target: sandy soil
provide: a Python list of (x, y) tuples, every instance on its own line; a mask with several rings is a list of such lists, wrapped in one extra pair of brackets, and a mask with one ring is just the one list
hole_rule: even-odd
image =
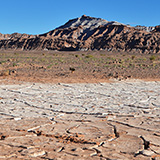
[(57, 83), (61, 82), (66, 83), (82, 83), (86, 82), (90, 83), (99, 82), (108, 82), (109, 79), (123, 80), (132, 78), (135, 79), (160, 80), (160, 75), (159, 73), (160, 69), (160, 55), (151, 55), (137, 54), (133, 52), (129, 53), (124, 52), (122, 53), (116, 52), (114, 53), (102, 51), (92, 52), (94, 51), (82, 52), (66, 52), (50, 51), (46, 52), (40, 51), (15, 51), (17, 52), (9, 51), (2, 51), (0, 54), (0, 79), (9, 79), (21, 81), (49, 83)]

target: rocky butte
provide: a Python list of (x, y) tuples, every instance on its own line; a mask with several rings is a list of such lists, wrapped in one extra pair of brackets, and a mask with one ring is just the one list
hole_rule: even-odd
[(0, 34), (0, 49), (5, 49), (28, 50), (53, 50), (68, 51), (72, 51), (83, 50), (81, 51), (90, 50), (107, 50), (109, 51), (114, 50), (129, 51), (133, 50), (142, 53), (160, 53), (160, 26), (151, 27), (139, 26), (133, 27), (114, 21), (108, 21), (100, 18), (96, 18), (84, 15), (80, 17), (70, 20), (63, 25), (53, 30), (43, 34), (35, 35), (21, 34), (17, 33), (11, 34)]

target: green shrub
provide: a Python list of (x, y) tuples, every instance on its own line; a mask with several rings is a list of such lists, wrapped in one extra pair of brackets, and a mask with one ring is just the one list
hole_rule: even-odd
[(85, 58), (93, 58), (93, 55), (86, 55)]
[(104, 65), (104, 67), (109, 68), (111, 66), (107, 65)]
[(49, 69), (52, 67), (52, 64), (51, 64), (46, 67)]
[(152, 55), (149, 59), (152, 61), (156, 60), (156, 56)]
[(101, 53), (101, 54), (99, 55), (104, 56), (106, 55)]
[(6, 63), (8, 61), (4, 60), (2, 61), (0, 61), (0, 64)]
[(17, 66), (17, 63), (13, 63), (13, 67)]
[(15, 52), (14, 55), (18, 55), (20, 54)]
[(131, 59), (134, 60), (135, 59), (135, 55), (132, 55)]

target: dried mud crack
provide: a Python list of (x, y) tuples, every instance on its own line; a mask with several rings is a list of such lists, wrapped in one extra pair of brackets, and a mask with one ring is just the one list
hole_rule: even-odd
[(160, 159), (160, 115), (159, 100), (160, 82), (149, 82), (136, 80), (111, 83), (86, 83), (82, 84), (78, 83), (74, 84), (58, 84), (26, 83), (8, 85), (2, 84), (0, 90), (0, 120), (0, 159), (85, 159), (100, 159), (111, 160), (115, 159), (156, 160)]

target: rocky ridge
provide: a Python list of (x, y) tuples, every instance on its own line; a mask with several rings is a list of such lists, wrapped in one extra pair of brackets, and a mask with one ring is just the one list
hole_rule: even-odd
[(9, 49), (32, 50), (60, 50), (67, 51), (75, 50), (73, 51), (80, 50), (84, 51), (87, 50), (106, 50), (110, 51), (115, 50), (129, 51), (134, 50), (138, 52), (147, 53), (160, 53), (160, 26), (152, 27), (148, 27), (140, 26), (132, 27), (118, 22), (112, 21), (111, 22), (100, 18), (96, 18), (83, 15), (84, 16), (70, 20), (65, 24), (53, 30), (43, 34), (37, 35), (32, 35), (15, 33), (10, 35), (8, 34), (6, 35), (0, 34), (0, 49)]

